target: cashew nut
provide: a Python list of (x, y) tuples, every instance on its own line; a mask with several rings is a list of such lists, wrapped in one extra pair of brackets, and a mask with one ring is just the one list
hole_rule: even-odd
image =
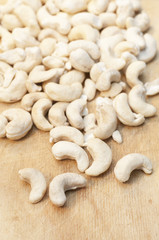
[(43, 62), (44, 66), (50, 69), (55, 68), (64, 68), (64, 64), (65, 66), (64, 61), (66, 59), (54, 56), (48, 56), (44, 58), (42, 62)]
[(147, 96), (151, 96), (155, 95), (159, 93), (159, 79), (156, 79), (150, 82), (145, 83), (145, 85), (144, 85), (146, 90), (146, 94)]
[(68, 141), (73, 142), (80, 146), (83, 146), (84, 140), (83, 134), (77, 129), (73, 127), (69, 126), (58, 126), (54, 128), (50, 131), (50, 143), (54, 142), (54, 143), (62, 140), (63, 141)]
[(20, 20), (13, 14), (5, 14), (2, 19), (1, 23), (3, 27), (10, 31), (12, 31), (16, 28), (23, 27), (23, 26)]
[(87, 6), (87, 4), (88, 0), (75, 0), (72, 2), (69, 1), (71, 0), (54, 0), (56, 6), (61, 10), (68, 13), (72, 14), (83, 11), (84, 10), (86, 10)]
[(128, 101), (128, 97), (126, 93), (120, 93), (120, 94), (116, 96), (113, 102), (113, 105), (116, 112), (119, 120), (125, 125), (130, 126), (138, 126), (142, 124), (145, 120), (144, 116), (141, 114), (136, 114), (131, 111)]
[(6, 118), (7, 117), (4, 117), (1, 113), (0, 116), (0, 138), (2, 138), (6, 136), (6, 128), (5, 130), (7, 123), (8, 125), (8, 122)]
[(14, 42), (12, 34), (6, 29), (4, 27), (0, 26), (0, 34), (1, 40), (0, 47), (0, 51), (6, 51), (12, 49), (14, 49), (15, 45), (15, 42)]
[(99, 13), (105, 12), (108, 6), (109, 0), (90, 0), (87, 7), (88, 12), (90, 12), (96, 14), (101, 14)]
[(151, 117), (155, 115), (156, 111), (156, 107), (146, 102), (145, 95), (146, 95), (146, 91), (143, 85), (137, 85), (133, 87), (129, 93), (128, 97), (130, 106), (136, 113), (139, 113), (146, 117)]
[(51, 37), (55, 39), (59, 42), (63, 42), (67, 43), (68, 42), (68, 38), (65, 36), (59, 33), (57, 33), (59, 32), (55, 30), (50, 28), (45, 28), (42, 30), (41, 31), (38, 36), (38, 40), (41, 41), (42, 41), (47, 38)]
[(59, 83), (64, 85), (68, 85), (72, 84), (76, 82), (78, 82), (82, 84), (85, 78), (85, 74), (82, 72), (77, 70), (74, 70), (70, 71), (66, 73), (63, 74), (60, 78)]
[(13, 65), (18, 62), (20, 62), (24, 60), (26, 55), (25, 52), (22, 48), (16, 48), (9, 50), (2, 53), (0, 53), (0, 60), (4, 61), (11, 65)]
[(50, 109), (48, 114), (48, 118), (50, 122), (53, 126), (57, 126), (68, 125), (68, 123), (67, 119), (65, 115), (66, 109), (68, 105), (68, 103), (64, 102), (58, 102), (54, 104)]
[(90, 71), (90, 76), (93, 81), (96, 82), (99, 77), (102, 73), (106, 71), (105, 63), (103, 62), (97, 62), (99, 63), (95, 63), (92, 67)]
[(0, 77), (1, 75), (0, 87), (4, 87), (5, 88), (9, 87), (9, 86), (13, 79), (16, 73), (16, 70), (13, 68), (8, 64), (2, 61), (0, 61)]
[(58, 7), (57, 8), (53, 0), (47, 0), (45, 5), (46, 7), (46, 8), (51, 15), (56, 15), (60, 10)]
[(134, 11), (132, 3), (130, 0), (116, 0), (117, 8), (117, 12), (116, 10), (117, 15), (117, 19), (116, 22), (117, 26), (121, 27), (119, 28), (124, 28), (126, 23), (126, 19), (129, 17), (133, 17), (134, 15)]
[(27, 5), (29, 5), (36, 13), (37, 11), (41, 6), (43, 2), (43, 0), (39, 1), (41, 0), (36, 0), (32, 1), (28, 0), (23, 0), (21, 1)]
[(94, 14), (87, 12), (81, 12), (83, 13), (79, 13), (72, 16), (71, 20), (71, 24), (74, 26), (81, 24), (87, 24), (93, 27), (93, 28), (100, 29), (102, 28), (102, 23), (99, 17)]
[(116, 21), (116, 14), (115, 13), (104, 12), (103, 14), (102, 12), (99, 16), (100, 19), (102, 23), (102, 28), (106, 28), (106, 27), (115, 25)]
[(42, 56), (45, 57), (46, 57), (52, 54), (55, 49), (56, 40), (50, 37), (46, 37), (48, 38), (43, 39), (40, 44), (39, 46), (41, 51)]
[(84, 84), (83, 93), (87, 96), (87, 100), (90, 101), (94, 99), (96, 94), (96, 86), (94, 82), (90, 79), (86, 79)]
[(113, 132), (112, 137), (114, 141), (120, 144), (122, 143), (122, 137), (119, 131), (117, 130)]
[(52, 203), (57, 206), (59, 207), (64, 205), (66, 201), (66, 197), (65, 192), (69, 190), (74, 190), (78, 188), (85, 187), (86, 185), (86, 179), (82, 176), (78, 174), (74, 173), (63, 173), (65, 174), (61, 174), (55, 177), (54, 178), (51, 182), (49, 186), (49, 197)]
[(38, 203), (44, 196), (46, 192), (46, 188), (47, 189), (45, 177), (43, 175), (39, 170), (32, 168), (26, 168), (19, 170), (18, 174), (19, 174), (20, 179), (30, 184), (31, 186), (31, 191), (29, 197), (29, 201), (32, 203)]
[(115, 83), (117, 82), (113, 83), (112, 82), (110, 89), (106, 91), (102, 91), (100, 94), (100, 97), (105, 97), (103, 98), (108, 97), (113, 98), (115, 97), (122, 92), (123, 89), (124, 91), (124, 88), (121, 83), (123, 82)]
[(114, 51), (117, 57), (122, 57), (120, 56), (124, 53), (122, 52), (127, 52), (131, 53), (136, 56), (139, 54), (139, 49), (135, 43), (127, 41), (123, 41), (119, 43), (118, 43), (115, 47)]
[(146, 173), (147, 174), (151, 174), (152, 172), (152, 165), (150, 159), (148, 158), (144, 155), (137, 153), (132, 153), (125, 156), (118, 161), (114, 169), (114, 172), (117, 179), (121, 182), (125, 182), (129, 180), (131, 172), (136, 169), (140, 169)]
[(116, 8), (117, 8), (116, 2), (112, 1), (114, 2), (110, 1), (112, 2), (109, 2), (107, 9), (108, 14), (109, 13), (113, 13), (116, 12)]
[(91, 155), (93, 159), (93, 162), (92, 165), (84, 172), (88, 175), (93, 176), (97, 176), (105, 172), (109, 168), (112, 161), (112, 152), (108, 145), (103, 141), (97, 138), (93, 138), (89, 140), (88, 139), (87, 145), (87, 149), (90, 154)]
[[(7, 122), (7, 125), (5, 120), (5, 123), (4, 120), (1, 118), (3, 126), (5, 127), (5, 136), (10, 139), (13, 140), (18, 140), (24, 137), (29, 131), (32, 127), (33, 124), (32, 121), (30, 113), (22, 109), (18, 108), (11, 108), (13, 109), (9, 109), (2, 112), (2, 115), (6, 118)], [(3, 136), (4, 138), (4, 135)]]
[(132, 42), (138, 46), (141, 50), (145, 48), (146, 44), (146, 42), (143, 34), (140, 29), (141, 28), (135, 27), (130, 27), (130, 29), (129, 27), (125, 33), (125, 37), (127, 41)]
[(45, 117), (45, 116), (50, 108), (51, 108), (52, 104), (52, 101), (46, 98), (41, 98), (43, 99), (40, 99), (33, 105), (32, 110), (31, 112), (33, 121), (36, 127), (41, 130), (46, 131), (50, 131), (53, 127), (48, 121)]
[(150, 26), (150, 20), (148, 15), (146, 14), (148, 13), (143, 12), (137, 15), (133, 18), (132, 17), (128, 17), (126, 21), (126, 27), (128, 28), (132, 27), (136, 27), (140, 28), (142, 32), (144, 32), (148, 30)]

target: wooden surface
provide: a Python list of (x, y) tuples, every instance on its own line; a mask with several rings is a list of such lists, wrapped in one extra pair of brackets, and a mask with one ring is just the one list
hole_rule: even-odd
[[(28, 202), (28, 198), (30, 190), (30, 186), (19, 179), (18, 174), (19, 169), (27, 167), (33, 167), (42, 171), (46, 178), (48, 184), (54, 176), (61, 173), (68, 172), (74, 172), (79, 173), (77, 169), (74, 161), (67, 161), (59, 162), (53, 159), (48, 133), (38, 131), (35, 127), (24, 139), (15, 142), (7, 139), (0, 139), (0, 236), (0, 240), (65, 240), (159, 240), (159, 96), (155, 96), (149, 100), (157, 107), (158, 111), (156, 116), (147, 120), (143, 126), (134, 128), (121, 126), (120, 129), (122, 133), (124, 142), (120, 145), (111, 140), (107, 141), (113, 152), (113, 162), (109, 170), (101, 176), (96, 178), (91, 177), (87, 177), (88, 181), (86, 189), (67, 192), (67, 204), (62, 208), (58, 208), (52, 205), (48, 197), (48, 191), (44, 198), (40, 203), (33, 205)], [(117, 161), (123, 156), (132, 152), (138, 152), (147, 155), (152, 161), (154, 171), (152, 175), (148, 176), (139, 171), (134, 172), (131, 176), (130, 181), (125, 184), (121, 184), (114, 178), (113, 169)], [(151, 27), (150, 31), (159, 42), (159, 27), (158, 18), (159, 0), (142, 0), (143, 7), (148, 13), (151, 19)], [(159, 56), (154, 61), (149, 64), (144, 74), (143, 81), (150, 81), (159, 76)], [(11, 108), (18, 105), (0, 104), (0, 112), (8, 107)]]

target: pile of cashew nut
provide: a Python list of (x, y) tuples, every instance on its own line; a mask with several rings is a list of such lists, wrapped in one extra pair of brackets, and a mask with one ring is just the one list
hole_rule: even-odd
[[(50, 141), (53, 145), (52, 150), (53, 155), (56, 160), (71, 159), (75, 160), (79, 171), (90, 176), (98, 176), (107, 171), (112, 162), (112, 151), (105, 141), (111, 136), (116, 143), (122, 144), (122, 136), (118, 129), (119, 122), (127, 126), (138, 126), (145, 123), (145, 118), (155, 116), (156, 108), (148, 102), (147, 97), (159, 93), (159, 79), (144, 84), (141, 80), (140, 76), (150, 61), (155, 57), (157, 50), (155, 39), (147, 32), (150, 26), (149, 16), (141, 9), (140, 0), (36, 0), (9, 0), (6, 4), (0, 6), (0, 35), (1, 39), (0, 46), (0, 102), (9, 103), (21, 102), (21, 108), (8, 108), (0, 114), (0, 137), (6, 137), (12, 140), (19, 140), (29, 132), (34, 124), (39, 130), (50, 132)], [(58, 206), (63, 206), (66, 200), (65, 191), (86, 186), (86, 181), (83, 176), (73, 173), (64, 173), (54, 177), (49, 187), (49, 196), (52, 203)], [(152, 163), (146, 156), (136, 153), (131, 153), (119, 160), (116, 165), (114, 171), (116, 178), (121, 182), (127, 181), (133, 169), (141, 169), (149, 175), (152, 171)], [(32, 188), (29, 198), (30, 202), (37, 203), (44, 197), (47, 186), (45, 178), (41, 172), (32, 168), (26, 168), (19, 171), (20, 179), (30, 183)], [(90, 167), (90, 156), (94, 161)]]

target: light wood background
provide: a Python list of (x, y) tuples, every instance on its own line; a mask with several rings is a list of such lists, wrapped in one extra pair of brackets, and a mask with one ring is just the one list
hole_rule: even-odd
[[(111, 140), (107, 141), (113, 152), (113, 162), (109, 170), (99, 178), (87, 177), (88, 181), (86, 189), (67, 192), (67, 204), (62, 208), (58, 208), (52, 205), (48, 197), (48, 191), (44, 198), (40, 203), (33, 205), (28, 202), (28, 198), (30, 190), (30, 186), (19, 179), (18, 174), (19, 169), (27, 167), (33, 167), (42, 171), (46, 178), (48, 184), (54, 176), (61, 173), (68, 172), (74, 172), (79, 173), (77, 169), (74, 161), (67, 161), (59, 162), (53, 159), (48, 133), (39, 131), (35, 128), (23, 139), (15, 142), (7, 139), (0, 139), (0, 240), (65, 240), (159, 240), (159, 96), (155, 96), (149, 100), (157, 107), (158, 111), (155, 117), (146, 120), (145, 124), (140, 127), (120, 127), (124, 142), (120, 145)], [(145, 154), (152, 160), (154, 171), (152, 175), (148, 176), (139, 171), (134, 172), (131, 176), (130, 180), (125, 184), (121, 184), (114, 178), (113, 169), (117, 161), (124, 155), (133, 152), (137, 152)], [(142, 0), (143, 7), (148, 13), (151, 19), (151, 27), (150, 31), (159, 42), (159, 19), (158, 15), (159, 7), (159, 0)], [(148, 65), (143, 77), (143, 81), (151, 81), (159, 76), (159, 57), (157, 56), (153, 62)], [(0, 104), (0, 112), (7, 108), (11, 108), (19, 104)]]

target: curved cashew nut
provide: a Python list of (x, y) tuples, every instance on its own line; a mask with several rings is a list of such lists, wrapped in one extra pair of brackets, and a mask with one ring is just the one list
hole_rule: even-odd
[(117, 57), (121, 57), (121, 56), (124, 52), (128, 52), (131, 53), (136, 56), (139, 54), (139, 49), (136, 44), (135, 44), (132, 42), (127, 41), (123, 41), (119, 43), (115, 46), (115, 47), (114, 51)]
[(6, 136), (6, 129), (5, 131), (6, 126), (8, 123), (7, 118), (6, 120), (6, 116), (5, 118), (1, 113), (0, 116), (0, 138), (2, 138)]
[(96, 94), (96, 86), (94, 82), (90, 79), (86, 79), (84, 84), (83, 93), (84, 94), (87, 96), (87, 100), (90, 101), (94, 99)]
[(134, 11), (133, 6), (131, 2), (127, 0), (118, 0), (116, 1), (117, 7), (117, 12), (116, 10), (117, 15), (117, 19), (116, 22), (117, 26), (121, 27), (119, 28), (124, 28), (126, 23), (127, 18), (129, 17), (133, 17), (134, 15)]
[(84, 123), (83, 119), (81, 115), (82, 115), (82, 112), (86, 106), (87, 103), (86, 100), (82, 99), (77, 99), (73, 101), (68, 105), (68, 106), (66, 110), (66, 114), (70, 124), (74, 127), (78, 129), (83, 129), (84, 127)]
[(85, 187), (86, 185), (86, 179), (82, 176), (78, 174), (74, 173), (65, 173), (57, 176), (52, 180), (49, 186), (49, 197), (52, 203), (57, 206), (59, 207), (64, 205), (66, 201), (66, 197), (65, 192), (69, 190), (74, 190), (78, 188)]
[(44, 66), (51, 69), (54, 68), (64, 68), (65, 63), (64, 65), (64, 59), (59, 57), (53, 56), (48, 56), (44, 58), (42, 62), (43, 62)]
[(70, 57), (70, 61), (72, 66), (77, 70), (85, 72), (89, 72), (91, 68), (94, 64), (94, 62), (87, 52), (81, 48), (80, 48), (76, 50), (71, 52)]
[(87, 8), (88, 12), (90, 12), (94, 14), (99, 14), (106, 11), (106, 10), (108, 6), (109, 0), (92, 0), (90, 1), (89, 2)]
[(87, 4), (88, 0), (74, 0), (70, 5), (70, 0), (54, 0), (55, 4), (58, 8), (64, 12), (71, 13), (69, 14), (74, 14), (78, 12), (80, 12), (86, 9), (87, 8)]
[(69, 42), (69, 51), (70, 53), (75, 50), (79, 48), (83, 49), (84, 50), (89, 54), (92, 59), (96, 60), (100, 58), (100, 52), (98, 47), (95, 43), (85, 40), (78, 40), (74, 41), (73, 40), (70, 44)]
[(97, 138), (93, 138), (89, 140), (88, 139), (87, 145), (87, 149), (90, 154), (94, 160), (92, 164), (85, 172), (88, 175), (93, 176), (97, 176), (105, 172), (109, 168), (112, 161), (112, 152), (108, 145), (103, 141)]
[(105, 27), (116, 25), (116, 14), (115, 13), (105, 12), (103, 14), (102, 12), (99, 16), (100, 19), (102, 23), (102, 28), (107, 28)]
[(151, 174), (152, 172), (152, 165), (150, 159), (148, 158), (144, 155), (137, 153), (132, 153), (125, 156), (118, 161), (114, 169), (114, 172), (117, 179), (121, 182), (125, 182), (129, 180), (131, 172), (136, 169), (140, 169), (144, 171), (147, 174)]
[(46, 8), (51, 15), (55, 15), (61, 10), (57, 7), (56, 7), (55, 3), (51, 0), (47, 0), (45, 4)]
[(68, 103), (64, 102), (58, 102), (54, 104), (50, 109), (48, 114), (48, 118), (50, 122), (53, 126), (57, 126), (68, 125), (68, 123), (67, 119), (65, 115), (66, 109), (68, 105)]
[(38, 40), (41, 41), (42, 41), (47, 38), (51, 37), (55, 39), (55, 40), (59, 42), (63, 42), (67, 43), (68, 42), (68, 38), (65, 36), (59, 33), (57, 33), (59, 32), (55, 30), (50, 28), (46, 28), (42, 30), (41, 31), (38, 36)]
[(38, 85), (34, 83), (32, 82), (34, 81), (29, 80), (28, 78), (26, 81), (26, 87), (28, 92), (31, 93), (40, 92), (42, 90), (42, 86)]
[(116, 8), (117, 8), (116, 2), (112, 1), (114, 2), (109, 2), (107, 9), (108, 14), (109, 13), (113, 13), (116, 12)]
[(123, 54), (122, 52), (121, 58), (123, 58), (125, 60), (126, 64), (124, 68), (123, 69), (124, 74), (125, 73), (127, 69), (130, 64), (136, 61), (138, 61), (137, 57), (136, 57), (132, 54), (129, 52), (124, 52)]
[(74, 26), (81, 24), (87, 24), (97, 29), (101, 29), (102, 27), (102, 22), (99, 17), (100, 16), (97, 16), (94, 14), (87, 12), (81, 12), (83, 13), (79, 13), (72, 16), (71, 20), (71, 24)]
[(78, 145), (72, 142), (65, 141), (61, 141), (56, 143), (55, 143), (52, 148), (52, 152), (54, 156), (57, 160), (70, 159), (76, 160), (77, 164), (77, 167), (80, 172), (83, 172), (88, 168), (89, 164), (89, 159), (87, 153)]
[(9, 50), (2, 53), (0, 53), (0, 60), (1, 60), (11, 65), (13, 65), (17, 62), (20, 62), (24, 60), (26, 56), (24, 49), (20, 48), (16, 48)]
[(151, 96), (155, 95), (159, 93), (159, 79), (156, 79), (150, 82), (145, 83), (145, 85), (144, 85), (146, 90), (146, 94), (147, 96)]
[(93, 131), (92, 130), (98, 125), (96, 125), (96, 121), (95, 114), (94, 113), (91, 113), (87, 114), (84, 118), (84, 131), (89, 133)]
[(110, 104), (109, 99), (107, 99), (97, 98), (96, 103), (96, 110), (95, 114), (97, 121), (97, 126), (93, 131), (94, 136), (103, 140), (109, 138), (116, 129), (117, 125), (117, 117), (114, 109), (112, 105)]
[(30, 73), (29, 76), (29, 80), (35, 83), (39, 83), (47, 81), (51, 79), (56, 79), (61, 76), (64, 71), (64, 69), (62, 68), (58, 68), (47, 70), (44, 69), (46, 68), (42, 65), (38, 65), (37, 67), (36, 65)]
[(60, 78), (59, 83), (63, 85), (70, 85), (76, 82), (78, 82), (82, 84), (85, 78), (85, 73), (82, 72), (77, 70), (72, 70), (68, 72), (63, 74)]
[(68, 34), (71, 28), (71, 25), (68, 19), (68, 17), (66, 13), (57, 13), (56, 16), (50, 15), (45, 6), (43, 6), (38, 10), (37, 14), (37, 18), (42, 28), (52, 28), (56, 30), (60, 33), (65, 35)]
[(57, 101), (66, 102), (70, 102), (74, 100), (79, 98), (81, 96), (82, 92), (82, 87), (81, 83), (74, 83), (71, 85), (63, 85), (51, 82), (47, 84), (46, 83), (45, 89), (44, 87), (45, 92), (52, 100)]
[(147, 31), (150, 26), (150, 20), (148, 15), (146, 14), (148, 13), (143, 12), (137, 15), (133, 18), (132, 17), (128, 17), (126, 21), (126, 27), (128, 28), (132, 27), (136, 27), (140, 28), (142, 32), (143, 32)]
[(124, 91), (124, 88), (121, 83), (121, 82), (117, 83), (112, 83), (110, 89), (106, 91), (102, 91), (100, 94), (100, 97), (104, 97), (105, 99), (105, 97), (110, 98), (108, 97), (113, 98), (115, 97), (122, 92), (123, 89)]
[(79, 40), (80, 39), (87, 40), (93, 42), (95, 42), (96, 43), (99, 38), (99, 31), (96, 29), (87, 24), (80, 24), (72, 28), (70, 32), (69, 33), (68, 37), (69, 41)]
[(8, 64), (2, 61), (0, 61), (0, 70), (1, 80), (0, 87), (4, 87), (5, 88), (9, 87), (10, 84), (15, 76), (16, 72), (17, 71)]
[(45, 93), (41, 92), (36, 92), (34, 93), (29, 93), (24, 96), (21, 101), (21, 106), (22, 106), (24, 110), (29, 111), (31, 111), (32, 107), (34, 104), (34, 103), (43, 98), (48, 98), (48, 97)]
[(34, 11), (36, 14), (37, 11), (41, 6), (43, 2), (43, 1), (36, 0), (32, 1), (28, 0), (23, 0), (23, 4), (24, 2), (25, 4), (30, 6)]
[(141, 61), (143, 61), (147, 63), (149, 62), (156, 56), (157, 50), (156, 40), (152, 37), (152, 35), (147, 33), (147, 34), (144, 35), (144, 40), (145, 38), (146, 46), (144, 50), (143, 48), (142, 52), (141, 50), (138, 56), (138, 59)]
[(26, 85), (27, 74), (23, 71), (17, 71), (14, 78), (8, 87), (0, 87), (0, 102), (12, 103), (15, 102), (19, 101), (24, 96), (27, 91), (26, 87), (25, 83)]
[(146, 91), (143, 85), (135, 85), (137, 86), (133, 87), (129, 93), (128, 97), (130, 106), (136, 113), (139, 113), (146, 117), (151, 117), (155, 115), (156, 111), (156, 107), (146, 102), (145, 95), (146, 95)]
[(47, 188), (45, 177), (43, 175), (39, 170), (32, 168), (25, 168), (20, 170), (19, 170), (18, 174), (19, 174), (20, 179), (30, 184), (31, 186), (31, 191), (29, 197), (29, 201), (32, 203), (38, 203), (44, 196), (46, 192)]
[(14, 66), (14, 68), (18, 70), (22, 70), (28, 73), (37, 65), (41, 64), (42, 59), (41, 52), (39, 47), (29, 47), (25, 49), (26, 57), (24, 61), (15, 63)]
[(6, 122), (3, 121), (3, 123), (5, 126), (5, 133), (6, 137), (12, 140), (18, 140), (25, 136), (32, 127), (33, 124), (32, 121), (30, 113), (22, 109), (18, 108), (11, 108), (13, 109), (9, 109), (2, 112), (2, 115), (6, 118), (7, 122), (10, 121), (6, 126)]
[(141, 50), (145, 48), (146, 44), (146, 42), (144, 38), (144, 36), (140, 29), (141, 28), (135, 27), (130, 27), (130, 29), (129, 27), (125, 33), (125, 37), (127, 41), (132, 42), (138, 46)]
[(136, 61), (134, 62), (133, 62), (130, 64), (126, 70), (126, 78), (127, 82), (130, 87), (134, 87), (135, 85), (142, 84), (140, 85), (144, 84), (139, 80), (139, 76), (142, 74), (146, 67), (146, 66), (145, 62), (141, 61)]
[(145, 120), (144, 116), (141, 114), (136, 114), (132, 112), (129, 106), (128, 99), (128, 97), (126, 93), (122, 93), (118, 95), (117, 95), (114, 100), (113, 103), (114, 108), (120, 121), (121, 122), (125, 125), (130, 126), (138, 126), (142, 124)]
[[(122, 32), (120, 28), (116, 26), (110, 26), (105, 28), (101, 31), (100, 39), (101, 38), (105, 38), (115, 36), (119, 34), (122, 34)], [(121, 41), (124, 40), (124, 37), (123, 37)]]
[(105, 63), (103, 62), (97, 62), (99, 63), (95, 63), (92, 67), (90, 71), (90, 76), (93, 81), (96, 82), (99, 77), (102, 73), (106, 71)]
[(52, 101), (48, 99), (43, 98), (41, 99), (40, 99), (33, 105), (31, 115), (32, 113), (32, 118), (35, 125), (38, 129), (45, 131), (50, 131), (53, 127), (48, 121), (45, 117), (46, 114), (51, 107), (52, 105)]
[[(56, 40), (50, 37), (46, 37), (48, 38), (43, 39), (40, 44), (39, 46), (41, 51), (42, 56), (45, 57), (50, 56), (53, 52), (55, 49), (56, 44)], [(49, 45), (49, 49), (48, 47)]]
[(12, 31), (16, 28), (23, 27), (23, 26), (20, 20), (13, 14), (5, 14), (2, 19), (1, 23), (4, 28), (10, 31)]
[(68, 141), (73, 142), (80, 146), (83, 146), (84, 140), (83, 134), (77, 129), (73, 127), (69, 126), (60, 126), (53, 128), (50, 132), (50, 143), (54, 142), (54, 143), (62, 140), (63, 141)]
[(15, 42), (14, 42), (12, 34), (6, 29), (4, 27), (0, 26), (0, 35), (1, 39), (0, 48), (1, 51), (7, 51), (11, 49), (15, 48)]

